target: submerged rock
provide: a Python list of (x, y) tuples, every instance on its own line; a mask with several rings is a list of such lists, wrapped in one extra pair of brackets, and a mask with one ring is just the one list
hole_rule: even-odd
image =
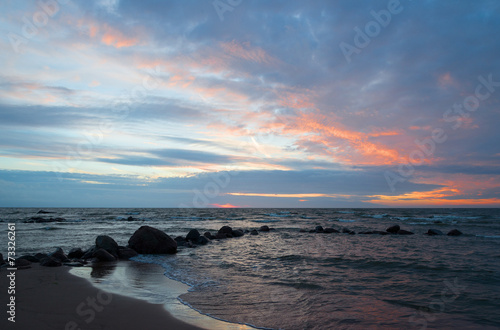
[(414, 235), (414, 233), (406, 230), (401, 229), (396, 233), (399, 235)]
[(441, 231), (436, 229), (429, 229), (427, 233), (426, 234), (431, 236), (438, 235), (443, 235), (445, 234)]
[(400, 229), (400, 226), (398, 225), (394, 225), (386, 229), (386, 230), (388, 233), (397, 234)]
[(244, 236), (244, 234), (242, 230), (233, 230), (231, 234), (232, 234), (233, 237), (239, 237)]
[(324, 232), (324, 228), (321, 226), (317, 226), (316, 225), (315, 230), (317, 233), (321, 233)]
[(259, 235), (259, 232), (255, 229), (253, 229), (250, 233), (250, 235)]
[(259, 231), (266, 232), (270, 231), (270, 230), (269, 226), (265, 225), (264, 225), (260, 227)]
[(328, 227), (324, 229), (324, 233), (339, 233), (339, 231), (333, 228), (329, 227)]
[(191, 241), (196, 242), (201, 235), (197, 229), (193, 229), (191, 230), (190, 230), (186, 237), (187, 242), (188, 241)]
[(158, 229), (148, 226), (141, 226), (132, 236), (129, 240), (129, 247), (133, 249), (137, 252), (141, 254), (173, 254), (177, 252), (177, 242), (164, 232)]
[(450, 231), (446, 234), (449, 236), (459, 236), (463, 234), (463, 233), (456, 229), (454, 229)]

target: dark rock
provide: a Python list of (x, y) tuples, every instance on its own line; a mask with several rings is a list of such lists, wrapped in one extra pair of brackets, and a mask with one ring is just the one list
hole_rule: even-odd
[(225, 233), (219, 233), (219, 232), (215, 235), (215, 239), (224, 239), (228, 238), (227, 235), (230, 235)]
[(72, 248), (68, 254), (68, 258), (73, 259), (81, 259), (84, 254), (83, 250), (80, 248)]
[(186, 237), (186, 240), (189, 241), (196, 242), (201, 235), (197, 229), (194, 229), (190, 230)]
[(62, 222), (66, 220), (63, 218), (50, 218), (48, 219), (40, 217), (32, 217), (29, 219), (24, 221), (24, 223), (43, 223), (58, 222)]
[(216, 238), (215, 237), (215, 236), (211, 234), (211, 233), (207, 231), (207, 232), (204, 233), (204, 236), (211, 240)]
[(347, 234), (354, 235), (357, 233), (355, 231), (349, 231), (349, 233)]
[(114, 239), (107, 235), (100, 235), (96, 238), (95, 243), (96, 249), (104, 249), (115, 257), (117, 257), (118, 253), (118, 245), (116, 241)]
[(373, 231), (372, 231), (363, 231), (358, 233), (361, 235), (375, 234), (374, 233)]
[(232, 232), (232, 228), (228, 226), (224, 226), (219, 229), (218, 233), (231, 234)]
[(258, 235), (259, 234), (257, 230), (255, 229), (253, 229), (250, 233), (250, 235)]
[(133, 249), (137, 252), (141, 254), (172, 254), (177, 252), (177, 242), (164, 232), (155, 228), (148, 226), (141, 226), (132, 236), (129, 240), (129, 247)]
[(4, 259), (2, 254), (0, 252), (0, 265), (2, 265), (6, 263)]
[(386, 235), (390, 234), (389, 233), (385, 231), (373, 231), (373, 234)]
[(315, 230), (317, 233), (322, 233), (324, 230), (325, 229), (321, 226), (317, 226), (316, 225)]
[(394, 225), (386, 229), (386, 231), (393, 234), (397, 234), (400, 229), (400, 226), (398, 225)]
[(205, 245), (209, 243), (210, 241), (207, 237), (203, 236), (201, 236), (197, 239), (196, 244), (203, 245)]
[(342, 228), (342, 233), (349, 233), (347, 234), (352, 233), (350, 232), (352, 231), (347, 228)]
[(324, 231), (324, 233), (339, 233), (339, 231), (333, 228), (327, 227), (329, 228), (325, 228)]
[(84, 265), (83, 263), (79, 262), (66, 262), (68, 263), (64, 263), (63, 265), (71, 267), (83, 267)]
[(24, 255), (16, 259), (18, 260), (23, 259), (27, 260), (31, 262), (35, 262), (35, 263), (39, 262), (39, 259), (37, 257), (30, 255)]
[(62, 263), (63, 262), (68, 262), (69, 260), (68, 258), (62, 249), (63, 248), (57, 248), (54, 252), (50, 253), (49, 256), (54, 258), (58, 260)]
[(450, 231), (446, 234), (449, 236), (459, 236), (463, 234), (463, 233), (456, 229), (454, 229)]
[(178, 236), (173, 239), (176, 241), (178, 247), (181, 246), (185, 246), (187, 242), (185, 238), (182, 236)]
[(127, 260), (138, 255), (138, 253), (134, 250), (130, 248), (126, 247), (119, 247), (118, 250), (118, 258), (123, 260)]
[(62, 262), (54, 257), (48, 256), (44, 258), (43, 257), (40, 261), (40, 265), (42, 266), (49, 267), (57, 267), (62, 266)]
[(41, 259), (49, 257), (48, 256), (48, 255), (44, 253), (36, 253), (34, 256), (40, 261)]
[(99, 248), (94, 252), (93, 257), (97, 259), (98, 261), (107, 262), (115, 261), (116, 259), (116, 257), (114, 256), (106, 250), (102, 248)]
[(307, 230), (302, 228), (302, 229), (299, 230), (299, 232), (303, 233), (307, 232)]
[(127, 221), (130, 221), (128, 222), (132, 221), (136, 221), (138, 219), (136, 219), (131, 216), (130, 215), (127, 219)]
[(56, 213), (56, 212), (41, 210), (40, 210), (36, 213), (39, 214), (47, 214)]
[(270, 231), (270, 228), (266, 225), (264, 225), (260, 227), (259, 231), (263, 232), (267, 232)]
[(405, 230), (401, 229), (396, 233), (399, 235), (412, 235), (415, 233)]
[(244, 235), (243, 231), (239, 230), (233, 230), (231, 234), (232, 234), (233, 237), (239, 237), (244, 236)]
[(429, 229), (427, 233), (426, 234), (431, 236), (438, 235), (443, 235), (445, 234), (441, 231), (436, 229)]
[(29, 268), (28, 266), (32, 265), (31, 264), (30, 260), (18, 258), (15, 260), (15, 267), (19, 269), (20, 268)]
[(309, 233), (316, 233), (316, 230), (312, 229), (313, 230), (309, 230)]
[(85, 260), (85, 259), (89, 259), (92, 258), (93, 255), (96, 249), (94, 245), (93, 247), (92, 247), (85, 251), (81, 258)]

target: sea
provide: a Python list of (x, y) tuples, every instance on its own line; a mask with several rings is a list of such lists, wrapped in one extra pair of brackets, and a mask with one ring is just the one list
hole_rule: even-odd
[[(139, 255), (134, 262), (159, 267), (165, 280), (185, 286), (186, 290), (148, 290), (147, 285), (137, 285), (129, 295), (145, 296), (158, 303), (169, 299), (203, 317), (221, 321), (208, 328), (225, 328), (298, 329), (500, 329), (500, 209), (258, 209), (254, 208), (200, 209), (51, 208), (43, 210), (54, 213), (38, 214), (38, 208), (0, 208), (0, 251), (5, 257), (7, 250), (7, 223), (16, 223), (16, 251), (18, 255), (51, 252), (58, 246), (67, 252), (76, 247), (86, 249), (93, 245), (98, 235), (110, 235), (121, 245), (126, 245), (132, 234), (143, 224), (163, 230), (173, 238), (186, 234), (192, 229), (215, 234), (223, 225), (234, 229), (253, 230), (265, 225), (275, 229), (268, 232), (221, 240), (212, 240), (208, 245), (180, 248), (176, 255)], [(365, 231), (383, 231), (394, 224), (415, 234), (409, 235), (358, 234)], [(316, 226), (329, 227), (341, 231), (345, 228), (357, 234), (311, 232)], [(62, 222), (30, 223), (31, 217), (64, 218)], [(425, 234), (429, 229), (437, 229), (446, 234), (441, 236), (429, 236)], [(459, 236), (446, 236), (453, 228), (464, 233)]]

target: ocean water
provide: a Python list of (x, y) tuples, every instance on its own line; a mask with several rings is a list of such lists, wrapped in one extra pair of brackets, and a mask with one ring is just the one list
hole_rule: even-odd
[[(181, 248), (175, 256), (138, 256), (136, 261), (161, 265), (167, 278), (185, 283), (190, 290), (177, 298), (182, 303), (215, 318), (260, 328), (281, 329), (364, 329), (368, 328), (421, 329), (441, 328), (500, 329), (500, 209), (81, 209), (75, 208), (47, 209), (55, 214), (36, 214), (39, 209), (2, 208), (0, 212), (0, 224), (3, 228), (0, 240), (1, 252), (5, 255), (7, 248), (7, 222), (16, 222), (16, 246), (18, 254), (50, 252), (57, 246), (67, 251), (74, 247), (89, 248), (99, 234), (111, 235), (120, 245), (126, 245), (129, 238), (141, 225), (149, 225), (163, 230), (173, 237), (186, 234), (191, 229), (216, 232), (222, 225), (251, 230), (266, 224), (276, 230), (225, 240), (214, 240), (209, 245), (192, 248)], [(384, 230), (392, 224), (399, 224), (401, 228), (416, 233), (410, 236), (391, 235), (327, 234), (300, 232), (300, 229), (314, 229), (317, 225), (339, 229), (347, 228), (357, 233), (369, 230)], [(457, 237), (423, 235), (430, 227), (446, 232), (456, 228), (465, 234)], [(49, 223), (24, 223), (34, 216), (66, 218), (65, 222)], [(125, 221), (130, 216), (137, 221)]]

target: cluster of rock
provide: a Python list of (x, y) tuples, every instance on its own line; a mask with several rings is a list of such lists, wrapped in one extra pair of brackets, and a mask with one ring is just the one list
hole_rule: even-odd
[[(362, 231), (357, 234), (364, 235), (374, 234), (383, 235), (387, 235), (391, 234), (396, 235), (414, 235), (414, 233), (403, 229), (401, 229), (399, 225), (392, 225), (384, 231), (375, 230), (371, 231)], [(357, 233), (347, 228), (343, 228), (339, 230), (330, 227), (324, 228), (321, 226), (316, 226), (315, 229), (308, 230), (304, 229), (301, 229), (300, 232), (318, 233), (345, 233), (353, 235)], [(441, 235), (445, 234), (439, 230), (435, 229), (430, 229), (425, 234), (430, 236)], [(446, 234), (449, 236), (458, 236), (463, 233), (456, 229), (453, 229)]]
[[(115, 240), (107, 235), (101, 235), (96, 238), (93, 246), (85, 251), (80, 248), (73, 248), (67, 254), (60, 248), (56, 248), (54, 252), (47, 254), (43, 253), (39, 253), (32, 255), (25, 255), (16, 259), (15, 266), (19, 269), (30, 267), (31, 262), (39, 263), (43, 266), (52, 267), (56, 267), (64, 265), (77, 267), (82, 266), (90, 262), (109, 262), (119, 260), (127, 260), (139, 254), (176, 254), (178, 246), (193, 247), (197, 245), (204, 245), (215, 239), (225, 239), (242, 236), (246, 233), (253, 235), (257, 235), (261, 232), (266, 232), (274, 229), (267, 226), (263, 226), (258, 230), (255, 229), (251, 231), (240, 229), (233, 230), (230, 226), (224, 226), (214, 235), (209, 232), (205, 232), (202, 236), (197, 229), (192, 229), (185, 237), (180, 236), (173, 239), (163, 231), (149, 226), (142, 226), (128, 239), (128, 246), (119, 246)], [(0, 253), (0, 266), (6, 263)]]
[(29, 219), (24, 221), (24, 223), (42, 223), (59, 222), (63, 222), (67, 220), (64, 218), (51, 218), (53, 217), (47, 218), (40, 217), (36, 216), (38, 217), (32, 217)]

